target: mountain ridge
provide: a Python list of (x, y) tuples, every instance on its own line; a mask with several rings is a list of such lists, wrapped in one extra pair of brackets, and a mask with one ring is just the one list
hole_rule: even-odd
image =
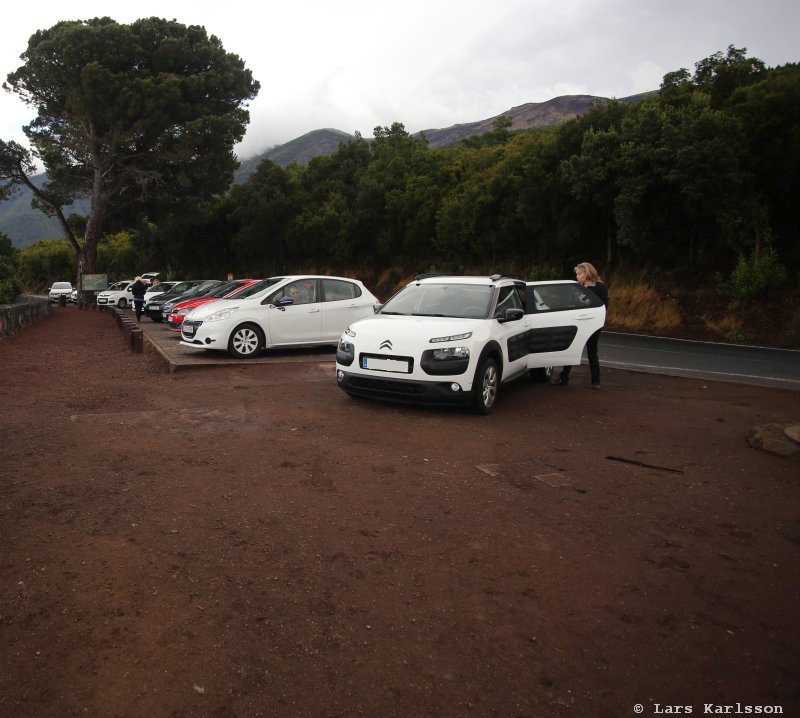
[[(589, 95), (563, 95), (544, 102), (523, 104), (486, 119), (453, 125), (445, 128), (433, 128), (414, 133), (414, 137), (425, 137), (430, 147), (437, 148), (455, 144), (467, 138), (480, 135), (493, 129), (498, 118), (508, 116), (512, 118), (511, 131), (517, 131), (557, 125), (588, 112), (595, 104), (615, 101), (628, 103), (638, 102), (656, 91), (619, 98), (608, 98)], [(283, 167), (293, 163), (306, 164), (314, 157), (333, 154), (341, 142), (351, 141), (355, 136), (332, 127), (311, 131), (292, 140), (240, 161), (240, 166), (234, 174), (234, 183), (245, 182), (262, 160), (268, 159)], [(14, 196), (0, 203), (0, 232), (7, 234), (16, 248), (23, 248), (43, 239), (61, 237), (61, 230), (57, 221), (30, 207), (32, 192), (22, 187)], [(33, 180), (40, 185), (44, 181), (45, 175), (37, 175)], [(70, 211), (80, 211), (83, 207), (77, 203)]]

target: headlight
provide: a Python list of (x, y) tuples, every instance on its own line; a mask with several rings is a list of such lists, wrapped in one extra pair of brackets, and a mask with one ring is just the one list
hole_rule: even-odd
[(238, 307), (229, 307), (231, 308), (226, 308), (213, 313), (206, 317), (204, 321), (209, 322), (228, 319), (232, 314), (238, 310)]
[(472, 332), (468, 332), (460, 334), (433, 338), (428, 341), (431, 343), (438, 343), (455, 341), (459, 341), (470, 338), (472, 336)]
[(433, 350), (433, 360), (469, 359), (470, 353), (469, 348), (465, 347), (447, 347)]

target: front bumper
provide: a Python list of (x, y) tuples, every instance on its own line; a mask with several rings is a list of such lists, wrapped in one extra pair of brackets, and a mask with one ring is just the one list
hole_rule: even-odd
[[(470, 403), (474, 393), (451, 381), (424, 381), (391, 377), (371, 376), (349, 372), (337, 366), (337, 385), (349, 394), (355, 396), (397, 402), (427, 405), (447, 405), (462, 406)], [(454, 386), (460, 387), (454, 390)]]

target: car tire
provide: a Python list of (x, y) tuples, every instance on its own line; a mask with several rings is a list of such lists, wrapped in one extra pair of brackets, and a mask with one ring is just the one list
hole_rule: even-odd
[(472, 408), (476, 413), (485, 415), (491, 412), (496, 402), (499, 388), (500, 377), (496, 360), (491, 357), (486, 357), (480, 364), (473, 383), (473, 390), (474, 394), (472, 404)]
[(534, 382), (541, 383), (545, 383), (550, 381), (553, 373), (553, 366), (537, 368), (529, 370), (530, 377)]
[(255, 324), (247, 323), (236, 327), (231, 334), (228, 344), (228, 352), (233, 356), (237, 358), (252, 358), (258, 354), (265, 344), (265, 338), (263, 332), (260, 327)]
[(127, 305), (127, 299), (123, 297), (118, 300), (118, 302), (117, 306), (121, 309), (125, 309)]

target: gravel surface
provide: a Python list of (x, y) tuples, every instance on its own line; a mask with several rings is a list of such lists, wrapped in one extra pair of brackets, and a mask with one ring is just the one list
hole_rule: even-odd
[(676, 706), (781, 706), (786, 716), (800, 713), (800, 565), (799, 458), (748, 441), (756, 427), (800, 425), (799, 392), (605, 370), (602, 391), (590, 392), (586, 367), (576, 369), (567, 389), (520, 381), (505, 389), (492, 416), (352, 400), (336, 387), (332, 361), (203, 368), (170, 373), (159, 354), (126, 352), (111, 315), (66, 307), (0, 344), (0, 717), (159, 716), (632, 716), (638, 703), (646, 716)]

